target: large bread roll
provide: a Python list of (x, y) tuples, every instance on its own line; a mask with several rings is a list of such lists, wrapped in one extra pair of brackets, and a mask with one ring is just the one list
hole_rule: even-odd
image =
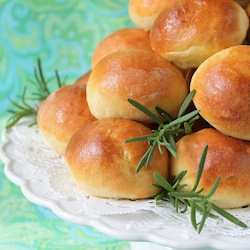
[(207, 128), (181, 138), (177, 143), (177, 149), (178, 159), (170, 158), (170, 172), (171, 176), (175, 176), (183, 170), (187, 170), (187, 174), (183, 179), (180, 184), (188, 184), (184, 192), (190, 191), (194, 184), (197, 172), (199, 161), (205, 146), (208, 145), (208, 151), (202, 176), (197, 190), (204, 188), (203, 194), (208, 194), (219, 175), (221, 179), (216, 192), (211, 198), (212, 202), (223, 208), (237, 208), (250, 204), (250, 184), (249, 180), (250, 172), (250, 142), (237, 139), (224, 135), (215, 129), (211, 128)]
[(130, 19), (131, 19), (136, 26), (143, 29), (147, 31), (149, 31), (154, 21), (160, 12), (163, 10), (170, 0), (130, 0), (129, 2), (129, 6), (128, 10)]
[(250, 56), (250, 46), (244, 45), (236, 46), (221, 51), (212, 56), (208, 59), (197, 69), (192, 78), (190, 86), (191, 90), (195, 89), (196, 91), (193, 101), (197, 109), (200, 110), (200, 115), (214, 127), (223, 133), (240, 139), (250, 140)]
[(175, 1), (169, 1), (169, 3), (163, 11), (157, 17), (150, 31), (150, 43), (153, 50), (160, 55), (172, 62), (180, 68), (196, 68), (206, 59), (216, 52), (231, 46), (240, 44), (244, 41), (249, 25), (249, 20), (243, 8), (238, 4), (231, 0), (205, 0), (201, 1), (193, 0), (177, 0)]
[(94, 51), (94, 53), (92, 59), (92, 68), (104, 57), (109, 54), (118, 51), (128, 49), (141, 49), (152, 50), (149, 41), (149, 32), (147, 32), (141, 29), (137, 28), (124, 28), (116, 31), (112, 33), (103, 39), (97, 46)]
[(151, 162), (147, 169), (144, 167), (136, 174), (137, 165), (141, 158), (147, 150), (149, 146), (147, 141), (125, 143), (124, 140), (134, 137), (145, 135), (152, 132), (149, 128), (139, 123), (133, 121), (121, 119), (105, 119), (98, 120), (80, 129), (71, 139), (67, 147), (65, 156), (70, 170), (75, 179), (77, 184), (86, 192), (91, 195), (99, 197), (119, 199), (141, 199), (155, 196), (160, 190), (151, 185), (155, 182), (153, 174), (156, 170), (168, 179), (169, 170), (168, 166), (169, 160), (167, 151), (163, 147), (163, 155), (156, 149), (153, 155)]
[(83, 126), (97, 119), (90, 113), (86, 99), (86, 85), (81, 83), (81, 84), (78, 83), (63, 87), (55, 91), (47, 97), (40, 107), (38, 111), (37, 119), (37, 123), (40, 130), (53, 149), (60, 154), (64, 154), (67, 145), (73, 134), (79, 129)]
[(122, 118), (140, 121), (141, 122), (153, 122), (150, 118), (134, 107), (126, 100), (129, 98), (136, 100), (156, 114), (154, 107), (157, 105), (167, 111), (173, 116), (176, 116), (181, 105), (188, 93), (187, 84), (180, 70), (163, 58), (151, 51), (145, 50), (123, 50), (108, 55), (100, 61), (93, 69), (88, 82), (87, 89), (87, 99), (91, 112), (97, 119), (108, 118)]

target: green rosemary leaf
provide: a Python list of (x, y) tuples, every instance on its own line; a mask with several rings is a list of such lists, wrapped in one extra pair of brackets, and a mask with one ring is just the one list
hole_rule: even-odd
[(247, 228), (247, 225), (231, 214), (225, 210), (221, 208), (214, 204), (212, 204), (212, 209), (216, 212), (221, 215), (228, 220), (237, 225), (243, 228)]
[(197, 232), (198, 230), (198, 234), (200, 234), (204, 226), (206, 221), (209, 216), (211, 208), (211, 204), (209, 202), (205, 202), (203, 205), (203, 209), (201, 221), (200, 220), (199, 226)]
[(208, 149), (208, 146), (206, 145), (202, 153), (201, 159), (200, 159), (198, 167), (198, 171), (197, 173), (195, 182), (193, 188), (192, 187), (191, 192), (195, 191), (199, 183), (203, 170), (204, 166), (207, 153)]
[(168, 181), (161, 176), (158, 172), (155, 172), (154, 175), (155, 180), (166, 190), (169, 192), (173, 192), (175, 191)]
[(195, 90), (192, 90), (185, 99), (178, 113), (177, 118), (181, 117), (186, 111), (188, 107), (192, 101), (193, 98), (195, 94)]
[(192, 126), (188, 123), (190, 122), (184, 122), (184, 126), (185, 134), (189, 134), (192, 133)]
[(220, 181), (220, 176), (218, 176), (210, 192), (206, 195), (204, 196), (207, 198), (208, 198), (212, 197), (215, 192), (217, 189), (219, 185)]
[(195, 110), (191, 112), (171, 122), (166, 126), (171, 127), (172, 127), (176, 125), (178, 125), (187, 121), (190, 119), (191, 119), (198, 114), (199, 114), (199, 110)]
[(149, 147), (148, 149), (139, 162), (136, 169), (136, 173), (138, 173), (146, 163), (147, 161), (147, 159), (149, 156), (151, 148)]
[(173, 186), (176, 187), (176, 185), (180, 184), (179, 183), (187, 173), (187, 170), (184, 170), (180, 172), (173, 180)]
[(164, 141), (167, 142), (167, 140), (170, 144), (173, 150), (176, 151), (176, 143), (174, 138), (171, 133), (167, 133), (165, 136), (164, 138), (163, 136)]
[(191, 200), (189, 204), (190, 204), (191, 211), (190, 209), (190, 217), (192, 225), (195, 230), (197, 230), (197, 226), (196, 213), (196, 207), (192, 201)]
[(167, 120), (167, 122), (170, 122), (174, 120), (174, 118), (164, 110), (158, 106), (156, 106), (155, 109), (163, 118)]
[(150, 140), (148, 139), (155, 138), (156, 136), (156, 134), (147, 134), (149, 135), (140, 136), (132, 138), (130, 138), (126, 140), (125, 139), (125, 143), (133, 142), (145, 140)]
[(165, 197), (165, 193), (163, 191), (161, 194), (160, 192), (157, 196), (156, 194), (155, 200), (157, 203), (160, 199), (161, 200)]
[(145, 165), (146, 168), (148, 168), (150, 162), (153, 155), (155, 149), (157, 145), (157, 141), (153, 141), (153, 142), (148, 151), (147, 157)]
[(128, 99), (129, 103), (130, 103), (138, 109), (148, 116), (158, 124), (160, 125), (164, 123), (152, 112), (144, 106), (142, 105), (138, 102), (134, 100), (130, 99)]

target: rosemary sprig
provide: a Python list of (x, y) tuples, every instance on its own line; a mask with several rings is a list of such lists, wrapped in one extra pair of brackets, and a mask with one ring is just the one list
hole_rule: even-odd
[(169, 152), (177, 159), (175, 138), (180, 135), (187, 134), (192, 132), (192, 126), (194, 125), (195, 121), (199, 119), (199, 110), (195, 110), (185, 115), (185, 113), (191, 102), (195, 93), (194, 89), (187, 97), (183, 103), (179, 111), (176, 119), (170, 116), (167, 112), (160, 108), (161, 107), (156, 106), (155, 109), (167, 122), (166, 124), (152, 112), (142, 105), (135, 100), (129, 99), (128, 100), (133, 106), (137, 108), (148, 116), (155, 122), (158, 124), (158, 129), (152, 130), (152, 134), (149, 134), (144, 136), (132, 138), (125, 141), (126, 142), (132, 142), (144, 140), (148, 140), (150, 146), (148, 150), (144, 155), (136, 168), (136, 172), (139, 172), (143, 166), (148, 167), (151, 158), (155, 149), (158, 148), (159, 151), (162, 152), (161, 146), (166, 147)]
[[(187, 184), (180, 184), (187, 171), (183, 171), (178, 174), (174, 179), (171, 184), (166, 180), (157, 172), (154, 173), (154, 177), (158, 184), (152, 184), (155, 186), (163, 189), (163, 191), (156, 196), (155, 199), (156, 203), (157, 201), (166, 199), (176, 208), (176, 212), (180, 212), (183, 213), (187, 211), (188, 207), (190, 208), (190, 217), (192, 225), (196, 231), (200, 234), (202, 230), (208, 217), (217, 218), (219, 217), (215, 215), (214, 216), (213, 211), (216, 212), (228, 220), (237, 225), (243, 228), (247, 228), (247, 225), (223, 209), (217, 206), (210, 201), (210, 199), (216, 191), (219, 185), (220, 181), (220, 177), (217, 178), (212, 188), (208, 194), (202, 195), (203, 189), (196, 190), (201, 178), (203, 170), (208, 147), (207, 145), (203, 151), (199, 164), (196, 179), (192, 189), (188, 192), (183, 191)], [(200, 221), (197, 221), (197, 212), (201, 213), (201, 217)], [(181, 211), (179, 207), (182, 203), (184, 207)]]
[[(34, 74), (35, 80), (30, 80), (32, 84), (34, 84), (37, 88), (36, 92), (32, 92), (30, 96), (28, 98), (27, 93), (27, 87), (25, 87), (21, 96), (21, 102), (14, 101), (9, 98), (9, 99), (11, 103), (15, 109), (11, 109), (7, 111), (12, 114), (11, 115), (7, 121), (6, 128), (10, 128), (16, 124), (20, 119), (24, 117), (32, 116), (34, 117), (34, 121), (30, 123), (30, 126), (36, 124), (36, 118), (39, 107), (40, 106), (36, 103), (44, 100), (54, 91), (49, 88), (49, 82), (50, 82), (52, 78), (48, 79), (45, 79), (40, 59), (38, 59), (37, 62), (37, 68), (34, 68)], [(56, 88), (60, 88), (65, 85), (65, 80), (63, 83), (61, 80), (57, 71), (55, 71), (56, 84)]]

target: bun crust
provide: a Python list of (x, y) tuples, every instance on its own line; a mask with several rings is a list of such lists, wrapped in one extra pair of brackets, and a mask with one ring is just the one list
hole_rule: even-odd
[(250, 60), (250, 46), (244, 45), (236, 46), (221, 51), (212, 56), (208, 59), (197, 69), (192, 78), (190, 86), (190, 90), (196, 89), (196, 92), (193, 101), (197, 109), (200, 110), (200, 114), (205, 120), (222, 133), (241, 139), (250, 140)]
[(38, 112), (37, 119), (37, 123), (39, 128), (46, 139), (54, 150), (60, 154), (64, 154), (67, 145), (73, 134), (79, 129), (83, 126), (97, 119), (90, 113), (86, 99), (86, 84), (72, 84), (74, 85), (65, 86), (55, 91), (47, 97), (41, 105)]
[(152, 51), (149, 41), (149, 32), (147, 32), (141, 29), (137, 28), (123, 28), (112, 33), (101, 41), (95, 49), (92, 59), (92, 68), (104, 57), (107, 55), (117, 51), (128, 49), (143, 49)]
[(136, 100), (156, 114), (154, 107), (158, 106), (169, 112), (172, 116), (176, 116), (181, 105), (188, 93), (187, 84), (180, 70), (163, 58), (151, 51), (143, 50), (123, 50), (108, 55), (99, 62), (92, 71), (87, 87), (87, 99), (91, 112), (97, 119), (108, 118), (121, 118), (150, 123), (152, 120), (140, 111), (134, 107), (128, 102), (128, 98)]
[(71, 139), (67, 147), (65, 156), (70, 170), (78, 185), (86, 192), (91, 195), (99, 197), (119, 199), (141, 199), (155, 196), (160, 190), (151, 184), (156, 183), (153, 176), (153, 172), (157, 171), (167, 178), (169, 173), (168, 164), (169, 160), (167, 151), (163, 147), (163, 155), (156, 149), (153, 155), (152, 159), (148, 168), (143, 167), (137, 174), (136, 171), (137, 164), (148, 148), (148, 143), (145, 141), (126, 143), (124, 141), (130, 138), (145, 135), (151, 133), (150, 129), (143, 125), (134, 121), (119, 119), (105, 119), (98, 120), (80, 129)]
[(89, 77), (91, 73), (91, 70), (85, 73), (85, 74), (81, 76), (76, 80), (75, 84), (82, 84), (87, 85)]
[(215, 53), (230, 46), (242, 44), (245, 39), (249, 25), (249, 21), (243, 8), (238, 4), (231, 0), (203, 0), (201, 5), (200, 1), (192, 0), (179, 0), (175, 1), (170, 1), (166, 8), (159, 14), (152, 27), (150, 33), (150, 43), (153, 50), (157, 53), (173, 63), (180, 68), (197, 68), (202, 62)]
[(158, 15), (167, 5), (170, 0), (130, 0), (129, 3), (129, 7), (128, 12), (129, 10), (129, 16), (133, 23), (138, 27), (147, 31), (149, 31), (154, 21)]
[(233, 138), (222, 134), (214, 128), (207, 128), (183, 137), (177, 142), (177, 150), (178, 158), (177, 160), (170, 156), (170, 172), (171, 176), (176, 176), (180, 171), (187, 170), (187, 173), (180, 184), (188, 184), (188, 188), (190, 191), (194, 184), (197, 172), (199, 161), (205, 146), (208, 145), (208, 150), (204, 168), (200, 182), (197, 189), (204, 188), (203, 194), (208, 194), (219, 175), (221, 179), (220, 183), (215, 194), (211, 197), (211, 201), (223, 208), (237, 208), (250, 204), (250, 197), (249, 193), (250, 187), (249, 177), (250, 173), (250, 142)]

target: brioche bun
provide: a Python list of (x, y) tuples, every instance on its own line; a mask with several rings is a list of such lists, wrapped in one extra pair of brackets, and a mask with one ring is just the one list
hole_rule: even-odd
[(54, 150), (60, 154), (64, 154), (68, 142), (74, 133), (83, 126), (97, 119), (90, 113), (86, 99), (86, 84), (73, 84), (71, 85), (62, 87), (51, 94), (44, 100), (40, 107), (38, 111), (37, 120), (37, 124), (40, 130), (50, 145)]
[(77, 79), (75, 83), (76, 84), (82, 84), (87, 85), (89, 77), (91, 73), (91, 70), (90, 70), (84, 74)]
[(130, 0), (129, 3), (129, 9), (128, 7), (129, 16), (133, 23), (138, 27), (147, 31), (149, 31), (154, 21), (158, 15), (165, 7), (168, 4), (169, 0)]
[(250, 142), (233, 138), (225, 135), (213, 128), (207, 128), (183, 137), (177, 142), (177, 151), (178, 159), (170, 158), (170, 176), (175, 176), (185, 169), (187, 173), (179, 185), (185, 184), (189, 185), (185, 188), (184, 192), (191, 190), (194, 184), (196, 178), (198, 166), (202, 153), (206, 145), (208, 145), (208, 150), (202, 175), (197, 190), (204, 188), (203, 195), (208, 194), (219, 175), (220, 177), (220, 183), (215, 193), (210, 200), (215, 204), (225, 209), (242, 207), (250, 204), (250, 197), (249, 193), (250, 187), (249, 177), (250, 173)]
[(149, 41), (149, 32), (147, 32), (141, 29), (137, 28), (123, 28), (112, 33), (105, 38), (99, 43), (95, 49), (92, 59), (92, 68), (104, 57), (109, 54), (118, 51), (128, 49), (139, 49), (152, 50)]
[(188, 93), (187, 84), (180, 70), (163, 58), (151, 51), (145, 50), (123, 50), (108, 55), (99, 62), (92, 71), (87, 87), (87, 101), (92, 114), (98, 119), (109, 118), (121, 118), (134, 120), (149, 123), (153, 120), (129, 103), (128, 98), (135, 100), (145, 106), (156, 114), (154, 107), (158, 106), (169, 112), (172, 116), (176, 116), (181, 105)]
[(250, 46), (244, 45), (239, 45), (221, 51), (212, 56), (208, 59), (197, 69), (192, 78), (190, 86), (190, 90), (196, 89), (196, 92), (193, 101), (197, 109), (200, 110), (200, 114), (205, 120), (222, 133), (241, 139), (250, 140), (250, 60)]
[(158, 150), (155, 150), (152, 159), (148, 168), (143, 167), (137, 174), (136, 169), (137, 165), (149, 146), (147, 141), (141, 141), (137, 142), (125, 143), (125, 140), (135, 137), (150, 134), (151, 130), (145, 126), (137, 122), (121, 119), (105, 119), (98, 120), (85, 126), (74, 135), (68, 144), (65, 155), (69, 168), (79, 187), (84, 191), (91, 195), (99, 197), (117, 199), (141, 199), (155, 196), (160, 190), (151, 184), (156, 183), (153, 176), (154, 171), (158, 171), (163, 177), (167, 178), (169, 173), (168, 163), (169, 163), (168, 154), (164, 147), (162, 155)]
[(225, 48), (235, 45), (241, 44), (245, 39), (249, 25), (249, 21), (245, 12), (244, 9), (235, 2), (231, 0), (203, 0), (201, 5), (200, 1), (192, 0), (180, 0), (176, 1), (169, 1), (169, 3), (163, 11), (157, 17), (150, 31), (150, 43), (153, 50), (180, 68), (197, 68), (202, 62), (215, 53)]

